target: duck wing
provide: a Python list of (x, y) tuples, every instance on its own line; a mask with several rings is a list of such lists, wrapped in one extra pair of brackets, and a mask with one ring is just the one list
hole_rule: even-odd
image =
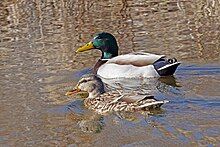
[(113, 91), (107, 92), (101, 95), (100, 95), (98, 99), (100, 99), (100, 100), (112, 103), (122, 102), (126, 102), (127, 104), (132, 103), (136, 103), (145, 99), (151, 99), (152, 101), (156, 101), (156, 99), (154, 99), (154, 96), (146, 94), (139, 93), (137, 92), (125, 93), (121, 90), (117, 90)]
[(169, 102), (165, 100), (163, 101), (157, 101), (153, 96), (149, 95), (136, 93), (135, 95), (134, 92), (133, 92), (129, 94), (125, 94), (120, 91), (116, 90), (118, 91), (114, 91), (105, 93), (94, 99), (85, 99), (84, 104), (90, 108), (101, 114), (103, 114), (112, 111), (125, 111), (144, 110), (148, 110), (152, 108), (158, 108), (165, 103)]
[(154, 63), (156, 61), (160, 59), (165, 57), (165, 55), (159, 55), (148, 53), (139, 52), (135, 52), (133, 53), (122, 55), (117, 56), (107, 61), (107, 64), (112, 63), (112, 64), (125, 65), (129, 65), (138, 66), (138, 67), (150, 65)]
[(155, 97), (151, 95), (148, 95), (144, 94), (146, 95), (142, 94), (125, 94), (124, 97), (121, 98), (120, 101), (123, 101), (129, 104), (132, 103), (137, 103), (145, 99), (149, 99), (153, 101), (155, 101), (157, 100), (153, 98)]

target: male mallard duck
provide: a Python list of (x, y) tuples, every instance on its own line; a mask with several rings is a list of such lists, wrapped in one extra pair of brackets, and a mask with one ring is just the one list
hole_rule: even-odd
[(75, 93), (82, 92), (80, 91), (88, 92), (88, 96), (84, 101), (84, 105), (90, 109), (94, 110), (97, 112), (102, 114), (107, 112), (116, 111), (125, 111), (146, 110), (154, 108), (158, 108), (165, 103), (169, 102), (165, 100), (163, 101), (158, 101), (151, 96), (147, 95), (139, 94), (134, 92), (129, 94), (123, 94), (119, 91), (117, 91), (105, 92), (104, 87), (102, 80), (98, 77), (94, 75), (87, 75), (81, 78), (78, 83), (74, 89), (66, 93), (66, 95), (71, 95)]
[(165, 58), (165, 55), (159, 55), (148, 53), (136, 52), (128, 54), (118, 56), (118, 47), (117, 42), (115, 38), (112, 34), (104, 32), (97, 34), (90, 42), (76, 50), (77, 54), (79, 52), (83, 52), (92, 49), (97, 49), (101, 51), (102, 53), (101, 59), (99, 59), (99, 60), (94, 67), (94, 72), (98, 74), (100, 76), (104, 78), (118, 78), (125, 77), (123, 78), (142, 77), (154, 77), (171, 75), (173, 74), (180, 63), (174, 58), (175, 59), (169, 59)]

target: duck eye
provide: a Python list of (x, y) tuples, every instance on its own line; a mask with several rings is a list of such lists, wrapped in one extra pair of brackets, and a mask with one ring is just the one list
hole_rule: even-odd
[(85, 82), (89, 81), (84, 79), (82, 80), (78, 83), (79, 85), (83, 83), (87, 83)]
[(82, 83), (85, 83), (89, 80), (83, 80)]
[(85, 83), (91, 81), (91, 79), (83, 79), (83, 80), (79, 82), (81, 83)]

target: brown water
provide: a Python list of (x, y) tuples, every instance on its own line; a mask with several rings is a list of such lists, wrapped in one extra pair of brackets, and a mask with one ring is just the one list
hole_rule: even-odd
[[(148, 1), (141, 0), (103, 1), (91, 1), (49, 0), (45, 1), (37, 0), (2, 0), (0, 4), (0, 68), (1, 72), (0, 79), (0, 92), (1, 96), (0, 111), (0, 140), (1, 146), (79, 146), (123, 146), (220, 146), (220, 0), (158, 1), (154, 0)], [(110, 114), (106, 116), (99, 116), (83, 107), (82, 101), (73, 97), (69, 98), (64, 95), (77, 81), (82, 74), (95, 63), (100, 56), (99, 51), (91, 51), (76, 55), (73, 50), (90, 40), (94, 33), (106, 31), (115, 35), (119, 43), (121, 54), (133, 51), (143, 51), (168, 55), (176, 58), (182, 62), (174, 78), (166, 78), (154, 79), (153, 82), (128, 81), (127, 86), (132, 89), (137, 82), (138, 88), (153, 91), (157, 99), (166, 99), (171, 102), (163, 106), (162, 110), (154, 112), (150, 115), (138, 113), (128, 114)]]

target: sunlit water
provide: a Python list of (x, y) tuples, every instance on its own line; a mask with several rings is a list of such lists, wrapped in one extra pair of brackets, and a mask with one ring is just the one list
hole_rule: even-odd
[[(220, 8), (220, 2), (216, 0), (166, 1), (128, 1), (124, 0), (120, 1), (57, 1), (23, 0), (15, 1), (10, 0), (0, 2), (0, 64), (1, 76), (0, 89), (1, 95), (0, 112), (0, 146), (65, 146), (69, 145), (100, 146), (209, 146), (220, 146), (220, 140)], [(166, 99), (170, 101), (159, 110), (151, 113), (120, 113), (101, 116), (84, 108), (82, 100), (76, 97), (65, 97), (65, 92), (71, 89), (82, 75), (88, 72), (100, 56), (99, 51), (91, 51), (76, 55), (74, 50), (90, 40), (94, 34), (105, 30), (115, 35), (119, 43), (120, 54), (128, 53), (134, 51), (145, 51), (175, 57), (182, 63), (174, 77), (141, 80), (135, 79), (124, 81), (124, 85), (117, 84), (118, 81), (110, 81), (115, 88), (122, 87), (126, 90), (138, 89), (142, 91), (152, 92), (158, 100)]]

